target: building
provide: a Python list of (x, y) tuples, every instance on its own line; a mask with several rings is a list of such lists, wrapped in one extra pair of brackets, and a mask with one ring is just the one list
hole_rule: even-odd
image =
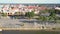
[(28, 6), (20, 4), (14, 4), (16, 5), (12, 4), (14, 5), (10, 4), (12, 5), (9, 4), (7, 5), (3, 5), (3, 7), (0, 7), (3, 9), (0, 9), (1, 12), (6, 13), (8, 14), (6, 15), (14, 15), (15, 12), (20, 12), (24, 14), (27, 12), (35, 11), (33, 12), (36, 14), (38, 14), (40, 12), (38, 11), (45, 10), (48, 8), (44, 6), (41, 6), (29, 5)]

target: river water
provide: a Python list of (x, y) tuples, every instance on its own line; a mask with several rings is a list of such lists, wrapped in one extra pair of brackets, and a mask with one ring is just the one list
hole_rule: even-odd
[(21, 30), (22, 31), (18, 30), (8, 30), (10, 31), (5, 30), (5, 31), (0, 32), (0, 34), (60, 34), (60, 31), (49, 31), (39, 30), (33, 31), (35, 30), (23, 30), (25, 31)]

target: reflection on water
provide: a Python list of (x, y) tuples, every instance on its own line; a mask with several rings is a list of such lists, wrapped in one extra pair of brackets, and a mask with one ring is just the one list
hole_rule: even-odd
[(31, 30), (27, 31), (29, 30), (24, 31), (20, 30), (22, 31), (18, 30), (14, 30), (16, 31), (11, 30), (9, 31), (2, 31), (2, 34), (60, 34), (60, 31), (42, 31), (44, 30), (38, 31), (40, 30), (36, 31)]

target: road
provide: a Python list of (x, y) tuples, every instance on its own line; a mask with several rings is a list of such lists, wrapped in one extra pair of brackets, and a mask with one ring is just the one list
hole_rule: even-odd
[(19, 28), (23, 26), (24, 24), (26, 28), (27, 27), (39, 26), (40, 28), (41, 24), (43, 26), (47, 26), (50, 27), (48, 26), (53, 27), (58, 27), (56, 26), (60, 27), (60, 24), (56, 24), (51, 22), (49, 23), (50, 22), (45, 22), (39, 21), (35, 19), (30, 19), (32, 20), (26, 19), (0, 19), (0, 27), (2, 27), (7, 28), (5, 27), (14, 28), (12, 27), (17, 28)]

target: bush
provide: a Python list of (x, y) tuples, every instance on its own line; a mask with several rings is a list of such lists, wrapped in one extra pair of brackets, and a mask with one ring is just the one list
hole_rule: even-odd
[(34, 12), (27, 12), (25, 15), (26, 17), (31, 18), (35, 16)]
[(7, 16), (7, 13), (2, 13), (2, 16), (5, 17)]
[(56, 30), (56, 28), (52, 28), (52, 30)]

